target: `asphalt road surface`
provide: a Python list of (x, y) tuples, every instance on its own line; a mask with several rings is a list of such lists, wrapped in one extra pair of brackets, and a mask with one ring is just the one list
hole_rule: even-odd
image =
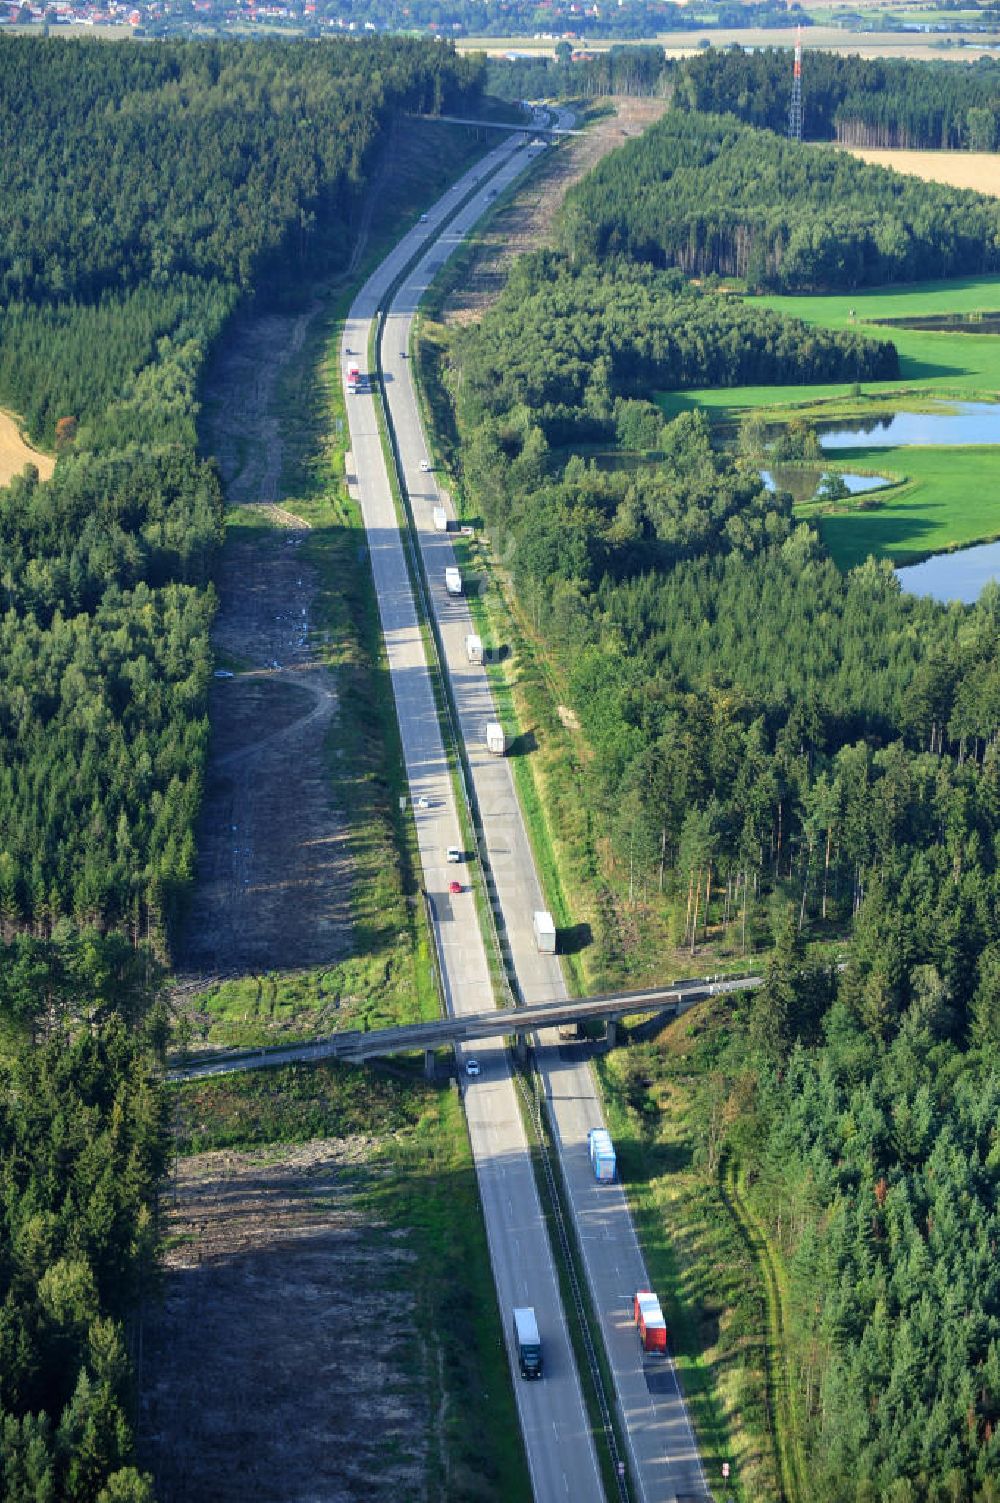
[[(420, 248), (438, 234), (442, 220), (482, 178), (495, 174), (476, 196), (476, 208), (462, 210), (461, 223), (467, 227), (483, 212), (491, 196), (522, 169), (527, 157), (517, 136), (475, 167), (405, 237), (364, 286), (350, 309), (343, 336), (342, 367), (356, 359), (364, 374), (357, 393), (347, 397), (352, 453), (349, 475), (363, 512), (414, 811), (425, 885), (431, 901), (443, 983), (450, 1012), (480, 1012), (496, 1002), (466, 872), (445, 859), (448, 846), (461, 846), (458, 818), (418, 622), (377, 429), (368, 358), (370, 323), (393, 283)], [(503, 1047), (497, 1043), (475, 1048), (483, 1074), (465, 1082), (466, 1107), (503, 1327), (514, 1375), (514, 1386), (537, 1503), (597, 1500), (604, 1496), (593, 1442), (561, 1305), (552, 1253), (537, 1194), (524, 1131)], [(546, 1363), (544, 1380), (528, 1383), (519, 1378), (512, 1336), (512, 1309), (521, 1304), (535, 1307)], [(457, 877), (465, 890), (451, 896), (448, 884)], [(441, 260), (438, 247), (425, 260)]]
[[(386, 321), (382, 350), (385, 386), (418, 535), (476, 791), (486, 843), (522, 995), (529, 1003), (568, 996), (558, 959), (537, 953), (532, 930), (532, 913), (545, 907), (508, 760), (490, 755), (484, 745), (484, 724), (497, 718), (483, 667), (468, 664), (464, 639), (474, 628), (466, 599), (448, 594), (444, 570), (455, 565), (450, 538), (433, 528), (433, 508), (446, 504), (433, 475), (420, 467), (429, 459), (406, 356), (412, 319), (421, 297), (445, 259), (516, 167), (516, 159), (457, 216), (394, 295)], [(559, 1044), (552, 1032), (541, 1036), (538, 1061), (551, 1109), (565, 1181), (591, 1293), (611, 1364), (637, 1488), (644, 1503), (705, 1498), (709, 1491), (672, 1359), (642, 1359), (631, 1317), (633, 1292), (650, 1286), (622, 1187), (594, 1182), (587, 1152), (587, 1130), (605, 1125), (590, 1066)], [(466, 593), (476, 588), (475, 580), (465, 580)]]

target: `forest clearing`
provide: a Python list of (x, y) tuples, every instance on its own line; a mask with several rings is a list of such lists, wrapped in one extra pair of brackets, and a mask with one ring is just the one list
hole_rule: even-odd
[[(327, 1498), (389, 1498), (419, 1493), (430, 1429), (423, 1365), (431, 1357), (418, 1347), (411, 1303), (402, 1290), (416, 1254), (404, 1229), (387, 1238), (385, 1225), (357, 1204), (357, 1190), (373, 1172), (374, 1138), (351, 1137), (283, 1148), (279, 1162), (268, 1150), (217, 1151), (179, 1159), (165, 1197), (167, 1245), (163, 1304), (152, 1309), (145, 1335), (148, 1360), (157, 1377), (146, 1393), (140, 1445), (164, 1501), (210, 1495), (217, 1500), (306, 1496), (320, 1487)], [(303, 1381), (306, 1370), (351, 1372), (332, 1405), (327, 1383)], [(370, 1327), (390, 1318), (394, 1329), (393, 1347), (371, 1348)]]
[[(281, 1499), (321, 1495), (338, 1503), (410, 1497), (528, 1498), (529, 1493), (502, 1343), (497, 1340), (493, 1288), (472, 1160), (457, 1094), (433, 1087), (402, 1069), (331, 1064), (180, 1086), (173, 1095), (175, 1166), (164, 1195), (166, 1249), (163, 1302), (146, 1305), (139, 1447), (144, 1464), (155, 1471), (160, 1503), (195, 1497)], [(373, 1333), (388, 1330), (393, 1338), (372, 1342)]]
[(44, 480), (50, 479), (56, 465), (54, 456), (41, 453), (33, 449), (25, 442), (15, 419), (8, 414), (0, 411), (0, 485), (5, 485), (29, 463), (37, 467), (40, 478)]

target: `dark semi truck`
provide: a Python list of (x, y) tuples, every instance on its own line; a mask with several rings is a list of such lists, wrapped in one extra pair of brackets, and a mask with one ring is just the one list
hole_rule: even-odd
[(542, 1349), (534, 1309), (529, 1307), (514, 1308), (513, 1315), (513, 1330), (521, 1378), (528, 1380), (542, 1377)]

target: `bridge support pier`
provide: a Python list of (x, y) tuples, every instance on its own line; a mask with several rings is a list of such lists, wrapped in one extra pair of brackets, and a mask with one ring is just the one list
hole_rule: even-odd
[(424, 1071), (425, 1077), (429, 1082), (433, 1082), (436, 1077), (436, 1057), (434, 1049), (425, 1049), (424, 1054)]
[(527, 1035), (521, 1031), (514, 1034), (514, 1045), (515, 1057), (520, 1064), (525, 1065), (528, 1059), (528, 1042)]
[(606, 1042), (609, 1049), (616, 1047), (617, 1043), (618, 1023), (616, 1019), (609, 1017), (606, 1021)]

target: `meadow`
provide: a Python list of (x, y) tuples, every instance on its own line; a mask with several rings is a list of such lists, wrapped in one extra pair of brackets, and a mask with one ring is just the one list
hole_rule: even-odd
[(904, 483), (880, 497), (878, 505), (870, 509), (849, 503), (825, 513), (807, 504), (799, 510), (815, 522), (834, 561), (843, 569), (853, 568), (870, 555), (890, 558), (895, 565), (913, 562), (930, 554), (1000, 537), (1000, 507), (996, 493), (997, 450), (994, 446), (946, 447), (911, 446), (906, 448), (839, 451), (838, 459), (849, 458), (850, 465), (903, 477)]
[[(993, 276), (861, 291), (840, 295), (772, 296), (759, 299), (764, 305), (823, 327), (844, 328), (872, 323), (873, 332), (890, 333), (900, 353), (900, 379), (861, 387), (854, 383), (710, 388), (656, 394), (666, 416), (703, 408), (719, 421), (735, 421), (745, 409), (773, 409), (776, 420), (791, 415), (812, 419), (905, 407), (915, 409), (946, 398), (995, 398), (1000, 395), (1000, 336), (957, 332), (929, 332), (874, 324), (874, 320), (1000, 311), (1000, 278)], [(902, 563), (1000, 536), (1000, 509), (996, 494), (998, 451), (993, 446), (866, 448), (860, 440), (858, 449), (837, 450), (835, 467), (879, 472), (903, 480), (874, 507), (849, 504), (826, 512), (806, 505), (802, 513), (814, 520), (834, 560), (842, 568), (852, 568), (870, 554)]]
[[(1000, 395), (1000, 338), (993, 335), (922, 331), (875, 324), (880, 319), (914, 318), (931, 314), (994, 312), (1000, 311), (1000, 276), (988, 276), (866, 290), (834, 295), (775, 295), (750, 300), (820, 327), (847, 328), (873, 324), (872, 334), (893, 339), (900, 354), (900, 379), (863, 386), (862, 395), (888, 394), (896, 403), (903, 395), (926, 393), (933, 396), (988, 397)], [(853, 382), (822, 385), (754, 386), (697, 389), (656, 394), (656, 399), (668, 416), (697, 407), (735, 414), (748, 407), (803, 406), (849, 398), (857, 393)]]

